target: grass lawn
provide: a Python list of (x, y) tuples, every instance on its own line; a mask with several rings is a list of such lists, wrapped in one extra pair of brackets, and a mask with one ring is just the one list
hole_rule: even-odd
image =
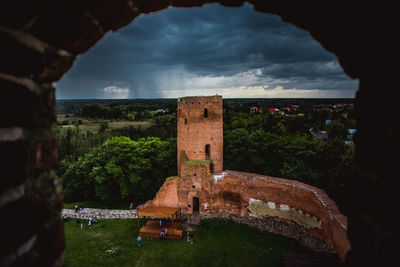
[(269, 233), (263, 233), (249, 227), (226, 220), (211, 219), (202, 221), (200, 226), (194, 233), (194, 244), (190, 245), (185, 239), (175, 240), (142, 239), (142, 247), (137, 247), (137, 220), (100, 220), (98, 224), (89, 229), (85, 225), (82, 231), (75, 218), (65, 223), (66, 242), (65, 259), (67, 266), (189, 266), (281, 266), (281, 256), (286, 253), (294, 252), (307, 253), (308, 249), (301, 246), (296, 240)]

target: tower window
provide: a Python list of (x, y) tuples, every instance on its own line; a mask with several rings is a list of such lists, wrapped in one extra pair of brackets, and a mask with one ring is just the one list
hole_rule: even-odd
[(208, 109), (206, 108), (204, 108), (204, 118), (208, 118)]
[(187, 124), (187, 118), (184, 119), (184, 124)]
[(205, 147), (205, 157), (206, 159), (210, 159), (210, 144), (207, 144)]

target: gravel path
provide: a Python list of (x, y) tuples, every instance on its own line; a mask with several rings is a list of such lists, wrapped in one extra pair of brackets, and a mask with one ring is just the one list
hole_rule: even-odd
[(73, 209), (64, 209), (62, 210), (62, 214), (63, 218), (65, 216), (70, 218), (74, 218), (87, 219), (90, 217), (100, 219), (130, 219), (137, 218), (137, 212), (135, 209), (131, 210), (121, 210), (101, 209), (85, 208), (81, 211), (75, 212), (75, 210)]

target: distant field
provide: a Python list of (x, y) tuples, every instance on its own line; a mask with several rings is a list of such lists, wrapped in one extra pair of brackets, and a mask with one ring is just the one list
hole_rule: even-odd
[(66, 115), (57, 115), (57, 121), (71, 120), (69, 121), (81, 119), (83, 118), (73, 116), (69, 115), (71, 116), (66, 117)]
[(302, 246), (295, 240), (273, 234), (260, 232), (247, 226), (224, 220), (212, 219), (202, 221), (200, 226), (194, 233), (194, 244), (190, 245), (185, 239), (179, 240), (169, 240), (147, 239), (142, 240), (142, 246), (138, 247), (136, 242), (137, 232), (137, 220), (100, 220), (98, 224), (89, 229), (85, 226), (81, 231), (80, 226), (75, 219), (65, 223), (66, 245), (65, 258), (66, 266), (189, 266), (281, 266), (282, 255), (295, 252), (306, 253), (311, 252)]
[[(83, 123), (79, 126), (79, 130), (84, 131), (98, 131), (100, 128), (100, 122), (103, 120), (93, 120), (85, 118), (80, 117), (70, 116), (66, 117), (66, 115), (57, 115), (57, 119), (60, 123), (61, 122), (67, 121), (68, 125), (63, 125), (64, 128), (71, 127), (76, 127), (72, 124), (79, 120)], [(105, 120), (103, 121), (107, 122), (108, 129), (114, 129), (127, 127), (131, 126), (135, 127), (139, 127), (146, 128), (151, 126), (153, 122), (147, 121), (113, 121)]]
[(152, 123), (148, 121), (115, 121), (113, 122), (109, 122), (108, 125), (109, 128), (120, 128), (132, 126), (136, 126), (147, 127), (151, 126)]

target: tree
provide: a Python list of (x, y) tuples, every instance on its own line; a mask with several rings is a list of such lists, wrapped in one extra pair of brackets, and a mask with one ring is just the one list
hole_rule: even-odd
[(338, 120), (333, 120), (328, 126), (329, 138), (339, 138), (343, 140), (344, 140), (347, 134), (347, 130), (345, 125)]
[(127, 200), (131, 200), (139, 202), (143, 202), (153, 197), (162, 184), (164, 178), (175, 174), (176, 156), (176, 140), (172, 139), (167, 141), (162, 141), (158, 138), (150, 137), (141, 139), (134, 141), (126, 137), (113, 137), (94, 149), (89, 153), (82, 157), (76, 162), (70, 165), (62, 178), (64, 189), (64, 195), (67, 201), (74, 200), (82, 200), (97, 199), (112, 202)]

